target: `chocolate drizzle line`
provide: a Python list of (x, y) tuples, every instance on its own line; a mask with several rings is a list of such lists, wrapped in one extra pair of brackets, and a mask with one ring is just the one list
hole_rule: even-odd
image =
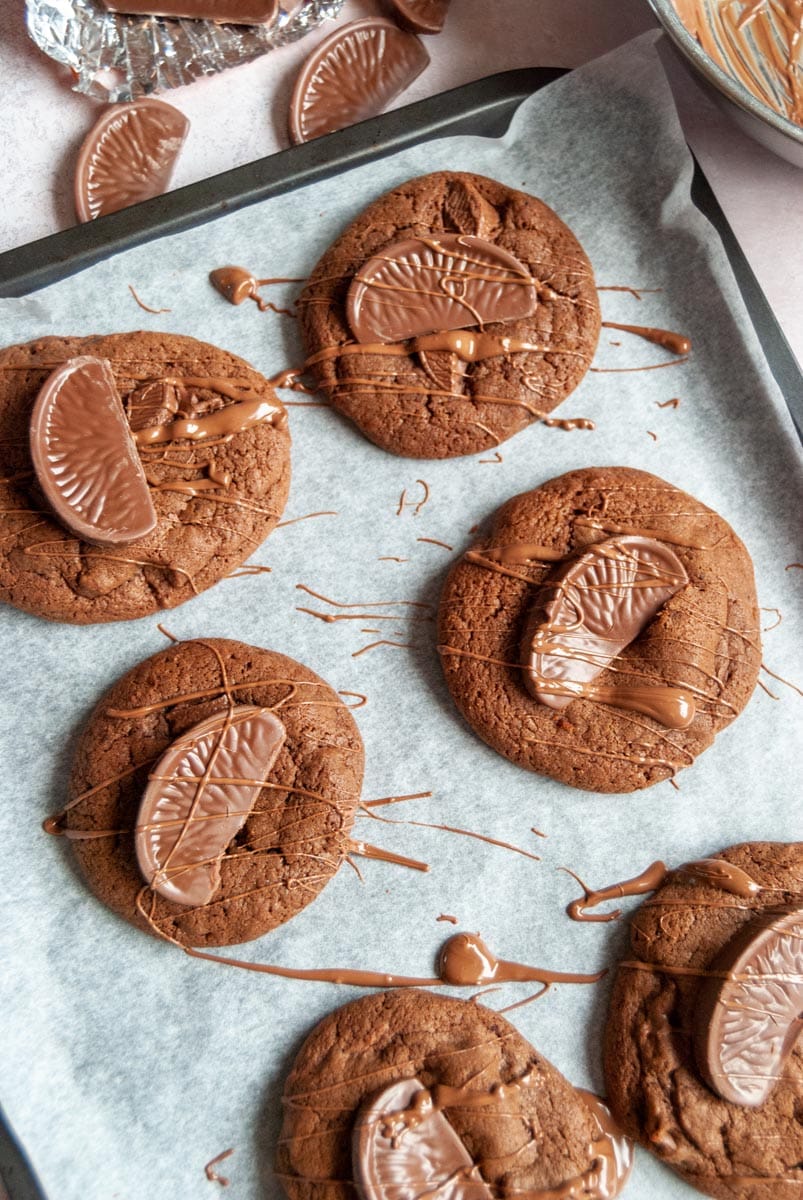
[(609, 291), (630, 293), (634, 298), (640, 301), (642, 298), (642, 294), (646, 294), (650, 293), (655, 294), (664, 291), (660, 288), (635, 288), (630, 286), (618, 285), (599, 286), (595, 289), (598, 291)]
[(278, 529), (314, 518), (324, 516), (339, 516), (338, 512), (331, 510), (312, 512), (299, 517), (279, 522), (274, 529)]
[[(745, 899), (751, 899), (766, 890), (739, 867), (723, 859), (706, 858), (685, 864), (671, 871), (661, 860), (654, 862), (638, 875), (630, 879), (598, 889), (590, 889), (575, 872), (565, 867), (558, 868), (572, 876), (583, 889), (584, 895), (567, 906), (567, 912), (574, 921), (605, 922), (616, 920), (621, 914), (621, 908), (606, 914), (589, 915), (588, 910), (608, 900), (639, 895), (659, 889), (671, 876), (686, 876)], [(689, 901), (671, 902), (687, 906)], [(662, 905), (669, 902), (655, 901)]]
[(144, 303), (138, 295), (132, 284), (128, 284), (128, 289), (138, 306), (143, 310), (151, 314), (158, 315), (165, 313), (169, 313), (173, 310), (166, 307), (154, 308)]
[(404, 643), (392, 640), (382, 639), (371, 643), (363, 647), (351, 655), (353, 657), (358, 657), (379, 646), (389, 646), (401, 648), (416, 648), (412, 643)]
[(656, 364), (652, 364), (637, 367), (617, 368), (603, 368), (589, 367), (589, 371), (593, 373), (629, 373), (654, 370), (666, 368), (684, 364), (690, 360), (687, 356)]
[(369, 805), (361, 804), (357, 806), (367, 816), (385, 823), (396, 825), (407, 825), (438, 830), (455, 834), (478, 840), (494, 846), (509, 850), (537, 862), (541, 861), (540, 857), (513, 844), (461, 828), (447, 825), (411, 820), (394, 819), (380, 817), (371, 811)]
[(230, 1181), (227, 1177), (219, 1175), (214, 1169), (216, 1165), (230, 1157), (234, 1154), (234, 1148), (230, 1148), (220, 1153), (206, 1164), (204, 1168), (204, 1172), (208, 1181), (219, 1183), (221, 1187), (229, 1187)]
[(413, 507), (414, 511), (413, 515), (417, 517), (430, 498), (430, 485), (424, 480), (418, 478), (415, 482), (421, 485), (423, 492), (422, 498), (416, 502), (406, 500), (407, 492), (406, 487), (401, 493), (397, 510), (396, 515), (401, 517), (404, 507)]
[(803, 690), (796, 685), (775, 673), (762, 662), (761, 665), (761, 669), (763, 670), (773, 678), (782, 683), (794, 691), (799, 695), (803, 696)]
[(682, 335), (670, 331), (657, 328), (637, 325), (622, 324), (617, 322), (603, 321), (601, 325), (605, 328), (614, 329), (630, 333), (652, 343), (659, 345), (677, 355), (688, 355), (692, 347), (690, 339)]
[(591, 975), (557, 972), (504, 960), (497, 960), (479, 936), (474, 934), (455, 934), (441, 948), (438, 960), (438, 975), (426, 977), (399, 976), (390, 973), (334, 968), (298, 969), (228, 958), (186, 946), (160, 928), (142, 906), (142, 899), (149, 888), (142, 888), (137, 897), (137, 909), (158, 936), (177, 946), (188, 956), (256, 972), (305, 981), (325, 982), (367, 988), (436, 987), (444, 986), (475, 987), (488, 982), (510, 982), (535, 981), (549, 984), (556, 983), (592, 984), (599, 981), (606, 974), (605, 970)]

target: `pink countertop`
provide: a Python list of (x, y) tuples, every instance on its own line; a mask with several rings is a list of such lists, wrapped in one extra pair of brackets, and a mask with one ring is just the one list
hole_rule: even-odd
[[(72, 178), (77, 149), (102, 106), (71, 91), (68, 72), (43, 56), (26, 37), (23, 0), (12, 0), (0, 13), (0, 141), (6, 178), (15, 180), (0, 209), (0, 252), (73, 224)], [(803, 172), (775, 158), (746, 137), (684, 77), (673, 80), (686, 132), (799, 360), (803, 361), (803, 190)], [(537, 65), (578, 65), (655, 26), (646, 0), (454, 0), (444, 34), (425, 39), (432, 63), (398, 103), (406, 103), (504, 69)], [(172, 92), (168, 98), (191, 119), (192, 129), (174, 179), (178, 186), (258, 158), (288, 144), (285, 129), (288, 100), (298, 65), (332, 25), (251, 64)], [(346, 0), (341, 20), (383, 12), (381, 0)]]

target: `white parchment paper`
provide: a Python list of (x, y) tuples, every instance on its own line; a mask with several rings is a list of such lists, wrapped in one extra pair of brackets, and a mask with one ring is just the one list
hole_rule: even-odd
[[(577, 885), (557, 867), (571, 866), (596, 886), (636, 873), (657, 857), (676, 864), (742, 840), (799, 838), (800, 697), (770, 678), (777, 701), (758, 689), (746, 711), (678, 782), (620, 798), (581, 793), (525, 773), (495, 755), (459, 720), (440, 676), (432, 624), (386, 621), (325, 624), (297, 611), (300, 582), (344, 603), (410, 599), (434, 601), (453, 554), (419, 538), (440, 538), (462, 552), (472, 527), (509, 496), (571, 468), (617, 463), (654, 471), (720, 511), (746, 541), (755, 563), (761, 603), (784, 618), (765, 638), (765, 662), (800, 683), (798, 604), (803, 553), (795, 543), (799, 474), (795, 435), (736, 290), (716, 233), (689, 203), (691, 165), (650, 36), (560, 81), (524, 104), (505, 139), (455, 138), (430, 144), (124, 255), (24, 300), (0, 303), (4, 343), (49, 333), (84, 334), (145, 327), (195, 335), (239, 352), (268, 374), (300, 360), (295, 326), (285, 317), (228, 307), (207, 284), (208, 269), (232, 262), (266, 275), (304, 275), (343, 226), (384, 189), (434, 168), (478, 170), (541, 196), (572, 226), (591, 256), (599, 283), (663, 289), (638, 301), (625, 293), (602, 292), (605, 318), (685, 331), (695, 342), (691, 362), (652, 372), (590, 374), (559, 415), (593, 417), (597, 431), (569, 433), (533, 426), (502, 447), (502, 464), (472, 458), (424, 464), (385, 455), (327, 408), (292, 408), (293, 483), (287, 518), (330, 508), (338, 513), (279, 529), (251, 560), (272, 566), (272, 574), (226, 581), (163, 619), (175, 635), (236, 637), (295, 656), (340, 688), (367, 693), (368, 705), (355, 714), (368, 751), (364, 797), (432, 790), (432, 798), (381, 810), (382, 815), (461, 825), (542, 854), (541, 862), (435, 830), (359, 820), (359, 836), (431, 863), (429, 875), (363, 859), (364, 884), (346, 866), (312, 905), (289, 924), (242, 950), (243, 956), (291, 966), (350, 966), (425, 975), (451, 926), (435, 922), (443, 912), (483, 935), (500, 956), (558, 969), (593, 971), (611, 962), (625, 945), (625, 925), (576, 925), (563, 912)], [(3, 855), (6, 861), (1, 1102), (52, 1200), (193, 1200), (219, 1194), (202, 1167), (229, 1146), (230, 1200), (277, 1198), (282, 1192), (271, 1173), (283, 1078), (301, 1041), (320, 1017), (359, 993), (351, 989), (279, 980), (196, 961), (141, 934), (103, 908), (78, 878), (67, 847), (39, 831), (43, 816), (61, 807), (74, 740), (94, 702), (119, 675), (166, 644), (154, 620), (79, 629), (48, 624), (9, 609), (2, 614), (4, 686)], [(512, 1016), (516, 1024), (574, 1083), (601, 1090), (600, 1039), (608, 987), (562, 987)], [(665, 361), (666, 352), (628, 336), (604, 330), (595, 365), (624, 368)], [(692, 1193), (666, 1169), (641, 1150), (627, 1196), (655, 1200)], [(424, 478), (432, 495), (420, 512), (395, 513), (402, 490), (420, 500)], [(172, 313), (150, 317), (135, 306), (126, 285)], [(488, 999), (498, 1008), (526, 995), (526, 985), (511, 985)], [(378, 636), (413, 645), (352, 654)], [(676, 396), (680, 407), (656, 407)]]

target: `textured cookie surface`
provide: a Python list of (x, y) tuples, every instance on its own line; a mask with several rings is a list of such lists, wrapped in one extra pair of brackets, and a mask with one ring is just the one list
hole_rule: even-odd
[(696, 715), (687, 729), (668, 729), (652, 717), (581, 697), (557, 712), (528, 695), (520, 667), (522, 634), (536, 588), (548, 576), (551, 564), (518, 562), (502, 572), (463, 558), (451, 570), (442, 593), (439, 614), (440, 655), (446, 680), (458, 708), (480, 737), (514, 763), (573, 786), (601, 792), (628, 792), (664, 780), (689, 764), (744, 707), (755, 685), (761, 657), (753, 568), (745, 547), (722, 517), (656, 476), (627, 468), (604, 467), (573, 471), (506, 502), (488, 522), (488, 529), (471, 548), (481, 554), (518, 544), (535, 544), (563, 555), (621, 532), (643, 532), (660, 542), (662, 533), (688, 573), (689, 582), (674, 595), (634, 641), (598, 676), (597, 684), (615, 686), (670, 685), (684, 688), (695, 697)]
[(309, 356), (354, 339), (346, 315), (346, 296), (355, 273), (371, 258), (400, 240), (454, 232), (479, 237), (513, 254), (537, 280), (538, 303), (532, 317), (484, 326), (485, 332), (549, 347), (549, 351), (510, 354), (467, 364), (463, 375), (453, 354), (441, 352), (428, 355), (428, 371), (416, 353), (396, 358), (361, 353), (330, 359), (313, 368), (331, 403), (357, 424), (365, 436), (392, 453), (421, 458), (441, 458), (469, 454), (495, 446), (559, 404), (580, 382), (592, 359), (599, 335), (600, 315), (591, 264), (572, 233), (542, 201), (490, 179), (466, 173), (441, 172), (412, 180), (375, 201), (336, 241), (315, 267), (300, 302), (301, 324)]
[(734, 934), (758, 913), (801, 902), (803, 883), (803, 843), (756, 843), (736, 845), (716, 855), (744, 870), (763, 890), (748, 900), (686, 875), (671, 876), (652, 898), (641, 905), (631, 921), (631, 961), (655, 965), (653, 970), (620, 966), (613, 991), (605, 1039), (605, 1071), (609, 1105), (622, 1128), (705, 1193), (726, 1200), (778, 1200), (803, 1193), (803, 1041), (799, 1038), (771, 1094), (759, 1108), (748, 1108), (722, 1099), (706, 1086), (697, 1069), (692, 1044), (696, 1000), (706, 976), (671, 974), (662, 967), (705, 971)]
[[(137, 618), (181, 603), (216, 582), (250, 556), (280, 519), (290, 484), (290, 440), (280, 403), (267, 380), (234, 354), (180, 335), (141, 332), (87, 338), (46, 338), (0, 352), (0, 473), (4, 479), (0, 545), (0, 597), (28, 612), (57, 621), (88, 623)], [(101, 548), (80, 541), (54, 520), (33, 475), (28, 442), (28, 422), (39, 389), (55, 367), (80, 354), (108, 359), (132, 430), (167, 423), (181, 416), (211, 414), (236, 403), (238, 396), (265, 399), (281, 410), (277, 423), (261, 422), (227, 439), (215, 438), (193, 443), (186, 439), (139, 447), (157, 515), (157, 525), (150, 534), (121, 548)], [(229, 485), (210, 488), (210, 468), (219, 480), (231, 476)], [(204, 486), (193, 496), (192, 483)]]
[(529, 1084), (504, 1095), (504, 1120), (489, 1106), (444, 1108), (445, 1115), (495, 1194), (514, 1196), (561, 1185), (581, 1175), (590, 1166), (589, 1147), (595, 1134), (588, 1110), (580, 1095), (504, 1018), (477, 1004), (416, 990), (398, 990), (371, 995), (336, 1010), (313, 1030), (298, 1054), (283, 1091), (284, 1121), (276, 1158), (276, 1173), (291, 1200), (345, 1200), (354, 1196), (351, 1156), (352, 1130), (359, 1106), (395, 1081), (417, 1077), (425, 1088), (440, 1084), (486, 1092), (500, 1083), (513, 1083), (529, 1072)]
[[(71, 840), (70, 844), (90, 887), (110, 908), (139, 927), (154, 932), (140, 909), (144, 908), (162, 932), (186, 944), (198, 946), (233, 944), (253, 939), (291, 918), (317, 895), (343, 862), (362, 778), (364, 748), (352, 717), (335, 692), (309, 669), (279, 654), (221, 638), (182, 642), (142, 662), (114, 685), (98, 704), (80, 740), (70, 780), (69, 799), (85, 796), (60, 819), (67, 831), (121, 831), (111, 836)], [(227, 707), (226, 684), (234, 704), (274, 708), (288, 733), (281, 751), (242, 828), (228, 846), (221, 864), (221, 883), (210, 903), (188, 909), (149, 891), (136, 863), (134, 832), (140, 803), (151, 769), (178, 736)]]

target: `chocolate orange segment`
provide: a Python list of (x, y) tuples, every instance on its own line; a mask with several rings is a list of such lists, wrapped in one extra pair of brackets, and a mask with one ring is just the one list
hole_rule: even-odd
[(514, 255), (479, 237), (456, 234), (434, 234), (429, 238), (412, 238), (392, 244), (361, 267), (353, 279), (347, 297), (347, 317), (353, 333), (360, 343), (388, 343), (430, 333), (461, 329), (528, 317), (536, 310), (537, 298), (535, 283), (526, 267)]
[(199, 723), (173, 743), (154, 768), (140, 804), (135, 836), (136, 854), (141, 873), (154, 892), (184, 906), (202, 906), (211, 900), (220, 883), (220, 863), (228, 845), (244, 825), (287, 736), (283, 723), (270, 710), (240, 705)]
[(145, 536), (156, 526), (157, 518), (146, 479), (108, 360), (85, 356), (69, 360), (51, 374), (39, 392), (33, 408), (30, 427), (30, 450), (37, 479), (58, 521), (79, 538), (103, 546), (124, 545)]
[(429, 55), (417, 37), (401, 30), (393, 21), (369, 18), (353, 22), (341, 28), (320, 44), (303, 66), (292, 95), (289, 118), (290, 136), (295, 143), (302, 143), (379, 114), (429, 65)]
[(75, 180), (75, 203), (79, 220), (85, 222), (161, 194), (167, 190), (177, 158), (189, 129), (189, 121), (175, 107), (155, 99), (141, 99), (131, 103), (114, 105), (103, 115), (90, 132), (80, 149)]
[(790, 912), (766, 912), (743, 926), (716, 957), (701, 988), (695, 1012), (694, 1046), (698, 1067), (704, 1079), (722, 1099), (743, 1107), (756, 1107), (763, 1104), (783, 1076), (784, 1065), (803, 1029), (803, 908)]
[(491, 1200), (492, 1195), (463, 1143), (444, 1115), (435, 1109), (417, 1123), (411, 1123), (398, 1138), (393, 1135), (393, 1114), (405, 1111), (418, 1093), (426, 1094), (422, 1082), (414, 1077), (392, 1084), (370, 1100), (361, 1110), (355, 1123), (352, 1144), (352, 1162), (355, 1187), (360, 1200), (403, 1200), (407, 1197), (431, 1194), (441, 1200)]
[(522, 657), (526, 687), (537, 700), (554, 709), (565, 708), (587, 688), (625, 647), (637, 637), (667, 601), (688, 582), (687, 572), (675, 553), (663, 543), (637, 535), (612, 538), (593, 545), (563, 563), (547, 579), (537, 595), (524, 632)]
[(442, 31), (449, 5), (449, 0), (390, 0), (403, 27), (417, 33), (430, 34), (436, 34)]

